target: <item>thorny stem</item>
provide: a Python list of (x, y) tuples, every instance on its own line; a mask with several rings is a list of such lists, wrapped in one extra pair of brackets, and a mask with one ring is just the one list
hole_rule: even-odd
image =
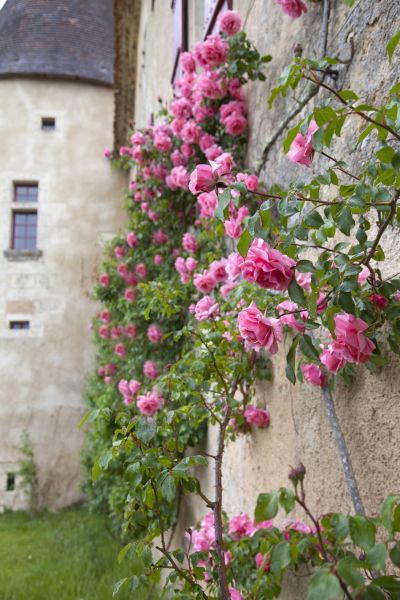
[(338, 162), (336, 159), (325, 152), (323, 151), (319, 152), (325, 157), (331, 160), (336, 163), (336, 166), (334, 167), (350, 177), (356, 180), (360, 181), (360, 178), (357, 176), (351, 173), (342, 167), (337, 164)]
[(400, 196), (400, 190), (397, 190), (395, 195), (393, 199), (390, 204), (391, 208), (385, 220), (380, 227), (376, 238), (366, 258), (362, 261), (365, 265), (369, 267), (369, 263), (373, 258), (375, 254), (383, 234), (393, 218), (395, 214), (396, 210), (397, 201)]
[(167, 559), (171, 563), (172, 567), (180, 576), (182, 578), (188, 582), (201, 596), (204, 600), (208, 600), (208, 597), (198, 584), (182, 569), (179, 566), (172, 557), (170, 553), (163, 547), (157, 546), (156, 549), (160, 551)]
[(381, 123), (369, 116), (363, 112), (357, 110), (347, 103), (345, 99), (340, 96), (340, 93), (335, 90), (325, 83), (313, 73), (313, 78), (306, 75), (303, 75), (305, 79), (316, 84), (321, 87), (325, 89), (335, 96), (343, 105), (350, 109), (353, 114), (356, 114), (368, 122), (376, 126), (384, 129), (393, 135), (396, 139), (400, 141), (400, 135), (394, 130), (389, 126), (384, 123)]

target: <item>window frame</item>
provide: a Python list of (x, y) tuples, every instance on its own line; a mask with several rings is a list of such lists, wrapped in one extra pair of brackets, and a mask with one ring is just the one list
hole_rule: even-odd
[(25, 331), (30, 329), (30, 321), (28, 320), (24, 320), (18, 319), (20, 320), (9, 320), (9, 330), (15, 331), (19, 331), (23, 330)]
[(54, 117), (41, 117), (41, 130), (47, 132), (51, 132), (55, 130), (56, 128), (56, 118)]
[[(171, 79), (171, 84), (174, 85), (175, 79), (180, 75), (179, 70), (179, 60), (181, 53), (188, 51), (189, 46), (188, 41), (189, 37), (188, 16), (188, 0), (171, 0), (171, 8), (173, 12), (173, 43), (174, 61)], [(180, 24), (178, 20), (180, 14)]]
[[(11, 235), (11, 245), (10, 249), (19, 252), (34, 252), (38, 250), (38, 211), (30, 209), (13, 209), (12, 212)], [(26, 215), (24, 216), (32, 215), (36, 215), (35, 230), (35, 244), (33, 248), (27, 247), (20, 248), (16, 247), (16, 240), (20, 238), (24, 240), (33, 239), (31, 236), (23, 235), (25, 236), (16, 236), (17, 217), (21, 215)], [(30, 225), (26, 224), (25, 229)]]
[[(13, 181), (13, 203), (20, 205), (21, 204), (37, 204), (39, 199), (39, 183), (36, 181)], [(25, 188), (29, 189), (36, 190), (36, 197), (33, 199), (29, 199), (29, 191), (28, 193), (28, 197), (22, 199), (18, 197), (18, 192), (19, 188)]]

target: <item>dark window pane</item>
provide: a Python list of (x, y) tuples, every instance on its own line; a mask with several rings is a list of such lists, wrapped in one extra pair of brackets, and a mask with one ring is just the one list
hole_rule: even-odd
[(15, 202), (38, 202), (38, 184), (15, 184), (14, 188), (15, 196)]
[(42, 120), (42, 130), (47, 131), (51, 131), (55, 129), (55, 118), (47, 117), (43, 117)]
[(6, 491), (14, 491), (15, 489), (15, 474), (13, 473), (7, 473)]
[(14, 330), (25, 329), (29, 329), (30, 327), (30, 322), (28, 321), (10, 321), (9, 326), (10, 329)]
[(13, 213), (13, 225), (12, 248), (19, 250), (27, 249), (28, 250), (34, 250), (37, 246), (37, 214), (30, 212), (22, 212), (18, 211)]

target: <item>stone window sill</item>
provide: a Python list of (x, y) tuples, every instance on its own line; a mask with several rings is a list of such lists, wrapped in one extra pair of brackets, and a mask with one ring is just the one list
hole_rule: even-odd
[(3, 252), (5, 257), (10, 261), (15, 261), (17, 262), (22, 261), (33, 260), (37, 260), (42, 257), (43, 254), (42, 250), (37, 249), (35, 250), (22, 250), (8, 249)]

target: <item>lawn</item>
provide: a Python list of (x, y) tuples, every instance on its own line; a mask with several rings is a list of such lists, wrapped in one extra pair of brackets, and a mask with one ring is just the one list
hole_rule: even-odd
[[(57, 513), (44, 512), (32, 518), (24, 513), (6, 513), (0, 516), (0, 600), (111, 600), (114, 584), (129, 573), (128, 560), (118, 564), (117, 557), (120, 546), (110, 535), (106, 529), (102, 517), (88, 513), (86, 509), (81, 508), (61, 511)], [(118, 600), (136, 599), (153, 600), (152, 596), (137, 590), (131, 593), (122, 591), (117, 596)]]

